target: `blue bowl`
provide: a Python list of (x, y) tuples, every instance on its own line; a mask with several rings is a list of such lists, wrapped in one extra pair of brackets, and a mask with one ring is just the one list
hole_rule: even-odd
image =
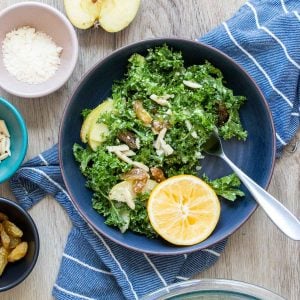
[[(275, 139), (274, 128), (270, 111), (264, 97), (255, 83), (245, 71), (231, 59), (221, 52), (213, 48), (197, 42), (189, 40), (168, 38), (163, 38), (143, 41), (127, 46), (116, 51), (93, 67), (78, 85), (65, 110), (61, 125), (59, 141), (60, 163), (65, 183), (68, 191), (74, 204), (88, 223), (105, 236), (119, 244), (134, 250), (154, 254), (163, 255), (182, 254), (206, 248), (226, 238), (236, 230), (247, 220), (257, 207), (256, 202), (243, 186), (246, 196), (234, 202), (221, 200), (221, 215), (219, 223), (210, 237), (204, 241), (196, 245), (185, 247), (174, 246), (161, 239), (149, 239), (143, 236), (130, 232), (123, 234), (116, 229), (108, 226), (104, 223), (105, 219), (93, 209), (91, 204), (92, 192), (85, 187), (85, 177), (81, 174), (79, 167), (72, 154), (73, 143), (80, 143), (79, 135), (82, 123), (81, 111), (85, 108), (95, 108), (102, 99), (106, 99), (111, 93), (111, 88), (114, 81), (122, 78), (126, 72), (127, 60), (134, 53), (145, 54), (149, 48), (160, 46), (165, 43), (173, 48), (182, 52), (186, 65), (202, 64), (206, 59), (222, 71), (228, 87), (232, 89), (236, 95), (243, 95), (247, 97), (247, 102), (242, 108), (240, 113), (242, 122), (248, 133), (248, 138), (246, 142), (240, 142), (235, 139), (224, 143), (224, 149), (228, 156), (252, 178), (265, 189), (268, 185), (272, 174), (275, 157)], [(229, 167), (219, 159), (214, 157), (206, 157), (202, 163), (204, 172), (211, 178), (219, 177), (231, 173)]]
[(24, 119), (20, 113), (11, 103), (4, 99), (0, 97), (0, 120), (4, 120), (8, 129), (10, 134), (11, 146), (11, 156), (7, 158), (0, 163), (0, 183), (2, 183), (9, 179), (17, 170), (23, 161), (27, 151), (28, 143), (28, 135), (26, 125)]

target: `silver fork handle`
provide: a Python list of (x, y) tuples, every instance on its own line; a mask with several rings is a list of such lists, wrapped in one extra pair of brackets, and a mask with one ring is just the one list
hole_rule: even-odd
[(279, 229), (283, 232), (289, 237), (294, 240), (300, 240), (300, 222), (290, 211), (271, 195), (256, 183), (249, 177), (240, 169), (224, 154), (219, 156), (224, 159), (232, 169), (236, 173), (243, 183), (247, 188), (254, 198), (263, 209), (270, 219), (277, 225)]

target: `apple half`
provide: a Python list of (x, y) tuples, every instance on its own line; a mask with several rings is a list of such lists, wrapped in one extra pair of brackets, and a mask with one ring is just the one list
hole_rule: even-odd
[(64, 0), (64, 2), (66, 13), (69, 19), (74, 26), (80, 29), (87, 29), (98, 23), (103, 29), (109, 32), (116, 32), (120, 31), (128, 26), (132, 21), (135, 17), (139, 8), (140, 4), (140, 0)]

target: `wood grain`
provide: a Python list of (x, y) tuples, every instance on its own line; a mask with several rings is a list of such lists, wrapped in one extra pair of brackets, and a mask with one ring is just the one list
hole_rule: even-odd
[[(74, 73), (66, 85), (56, 93), (44, 98), (32, 100), (24, 100), (6, 93), (0, 89), (0, 95), (8, 99), (19, 108), (26, 120), (29, 132), (29, 147), (27, 155), (27, 159), (50, 147), (57, 142), (59, 124), (63, 109), (66, 104), (71, 93), (83, 74), (94, 64), (117, 48), (145, 38), (170, 36), (194, 38), (204, 34), (217, 25), (231, 16), (245, 1), (241, 0), (184, 0), (158, 0), (154, 1), (144, 0), (138, 16), (132, 24), (122, 32), (115, 34), (106, 33), (102, 30), (78, 31), (80, 47), (79, 61)], [(287, 299), (296, 300), (300, 299), (300, 249), (299, 244), (288, 239), (274, 227), (259, 208), (249, 221), (237, 232), (230, 239), (225, 252), (215, 266), (195, 278), (223, 278), (241, 280), (260, 285), (279, 293)], [(2, 293), (0, 297), (3, 300), (42, 300), (52, 299), (51, 290), (56, 278), (62, 253), (71, 224), (62, 208), (52, 199), (47, 197), (30, 211), (39, 229), (41, 240), (40, 256), (33, 272), (22, 284), (12, 290)], [(281, 159), (277, 161), (269, 191), (300, 217), (300, 148), (293, 154), (286, 152)], [(13, 198), (7, 184), (1, 184), (0, 189), (0, 196)], [(58, 0), (41, 1), (49, 4), (63, 11), (63, 0)], [(0, 10), (10, 5), (22, 1), (12, 0), (0, 0)], [(300, 139), (300, 131), (297, 138)]]

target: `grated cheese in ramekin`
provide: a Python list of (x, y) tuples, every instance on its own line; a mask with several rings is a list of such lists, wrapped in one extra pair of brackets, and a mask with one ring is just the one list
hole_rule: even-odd
[(43, 32), (36, 31), (36, 29), (28, 26), (24, 26), (6, 34), (2, 44), (3, 62), (8, 72), (22, 82), (32, 84), (38, 84), (46, 81), (54, 75), (60, 64), (60, 56), (63, 49), (57, 46), (51, 37)]

